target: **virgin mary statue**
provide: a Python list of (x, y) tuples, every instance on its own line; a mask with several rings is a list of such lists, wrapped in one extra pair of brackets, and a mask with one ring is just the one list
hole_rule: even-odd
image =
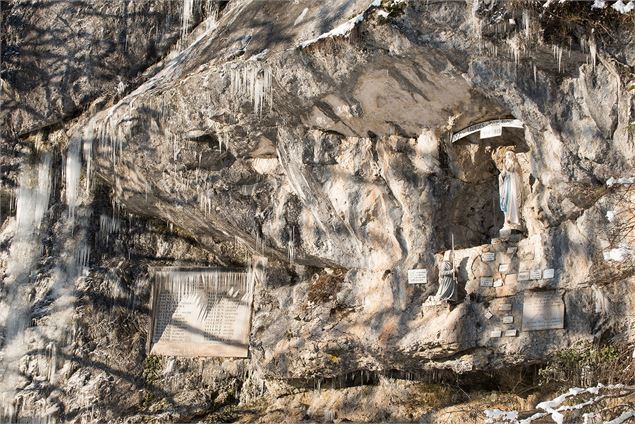
[(504, 212), (505, 220), (503, 230), (518, 230), (522, 229), (520, 214), (521, 204), (522, 206), (520, 166), (513, 151), (506, 152), (502, 171), (499, 176), (500, 209)]

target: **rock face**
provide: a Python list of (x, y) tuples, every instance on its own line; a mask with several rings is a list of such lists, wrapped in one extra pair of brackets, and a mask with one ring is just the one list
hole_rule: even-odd
[[(16, 217), (2, 212), (3, 315), (3, 385), (5, 417), (53, 417), (59, 421), (108, 420), (196, 420), (221, 407), (295, 394), (295, 419), (329, 418), (324, 398), (307, 410), (299, 393), (322, 383), (341, 388), (415, 376), (422, 381), (474, 381), (485, 373), (501, 375), (543, 362), (558, 349), (579, 343), (614, 339), (631, 348), (635, 340), (635, 292), (629, 288), (634, 279), (633, 185), (606, 185), (607, 180), (634, 175), (632, 52), (628, 20), (610, 10), (591, 15), (579, 5), (559, 5), (549, 18), (537, 8), (518, 10), (493, 1), (469, 6), (456, 2), (351, 1), (278, 3), (240, 0), (227, 3), (185, 2), (183, 12), (173, 2), (11, 3), (4, 12), (3, 127), (10, 143), (4, 158), (0, 207), (11, 210), (14, 185), (51, 199), (25, 235), (20, 232), (27, 190), (17, 189)], [(270, 260), (266, 278), (256, 284), (248, 360), (163, 358), (149, 355), (150, 265), (248, 266), (253, 255)], [(522, 170), (523, 231), (501, 239), (498, 179), (505, 151), (515, 150)], [(529, 331), (524, 306), (542, 292), (564, 305), (563, 328)], [(437, 289), (438, 264), (449, 257), (452, 238), (459, 286), (458, 303), (424, 303)], [(451, 134), (476, 123), (505, 118), (521, 119), (524, 129), (504, 128), (500, 137), (480, 139), (477, 133), (452, 143)], [(566, 18), (577, 12), (592, 25), (599, 19), (613, 20), (625, 46), (612, 45), (607, 34), (567, 27)], [(444, 420), (440, 416), (406, 408), (392, 414), (349, 415), (363, 420), (406, 419)], [(30, 155), (31, 146), (50, 155), (51, 188), (38, 185), (34, 162), (43, 170), (42, 153)], [(183, 16), (191, 16), (192, 33), (167, 58), (150, 68), (177, 43)], [(428, 269), (428, 284), (408, 285), (407, 271)], [(554, 43), (562, 30), (571, 39), (567, 47)], [(402, 397), (415, 396), (421, 388), (407, 386)]]

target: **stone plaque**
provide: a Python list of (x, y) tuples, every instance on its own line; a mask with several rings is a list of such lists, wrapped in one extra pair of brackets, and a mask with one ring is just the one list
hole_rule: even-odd
[(493, 286), (496, 287), (501, 287), (503, 284), (503, 280), (499, 279), (498, 278), (495, 282), (494, 280)]
[(492, 318), (493, 314), (488, 310), (486, 310), (485, 315), (486, 319), (488, 319), (488, 320)]
[(530, 273), (527, 271), (522, 271), (517, 274), (517, 281), (528, 281), (530, 278)]
[(481, 277), (480, 280), (480, 286), (483, 287), (492, 287), (493, 285), (493, 278), (491, 277)]
[(500, 338), (502, 335), (502, 331), (497, 329), (496, 330), (492, 330), (490, 333), (490, 337), (493, 338)]
[(483, 253), (481, 256), (481, 260), (484, 262), (491, 262), (495, 261), (496, 257), (496, 253), (494, 252), (486, 252), (488, 253)]
[(509, 324), (514, 322), (514, 317), (510, 315), (511, 316), (507, 316), (503, 317), (502, 322), (506, 324)]
[(504, 336), (507, 337), (516, 337), (517, 335), (517, 330), (515, 329), (509, 329), (504, 332)]
[(501, 273), (505, 273), (509, 272), (510, 268), (510, 264), (509, 263), (499, 264), (499, 272)]
[(493, 125), (481, 129), (480, 132), (480, 139), (484, 139), (489, 138), (500, 136), (502, 135), (502, 126), (497, 125)]
[(238, 272), (205, 268), (165, 268), (155, 273), (155, 282), (153, 289), (151, 353), (159, 355), (192, 356), (248, 357), (251, 309), (253, 294), (253, 277), (246, 272)]
[(499, 305), (498, 310), (503, 311), (511, 311), (512, 309), (512, 304), (510, 303), (504, 303)]
[(539, 269), (534, 269), (530, 271), (530, 279), (533, 280), (538, 280), (542, 278), (542, 271)]
[(545, 279), (553, 279), (555, 274), (555, 273), (554, 269), (545, 269), (543, 272), (542, 278)]
[(411, 284), (426, 284), (427, 282), (427, 269), (411, 269), (413, 270), (408, 270), (408, 283)]
[(554, 329), (560, 329), (564, 328), (564, 303), (560, 295), (553, 291), (547, 292), (539, 292), (525, 295), (523, 307), (522, 322), (522, 331), (528, 331)]

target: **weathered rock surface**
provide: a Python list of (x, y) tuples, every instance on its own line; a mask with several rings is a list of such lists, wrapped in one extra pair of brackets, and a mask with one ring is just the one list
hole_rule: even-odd
[[(65, 420), (196, 420), (223, 406), (292, 395), (298, 419), (328, 418), (327, 408), (351, 410), (340, 403), (371, 395), (387, 406), (388, 378), (473, 382), (486, 373), (498, 375), (544, 362), (554, 351), (581, 342), (614, 339), (631, 348), (635, 340), (635, 301), (634, 233), (627, 230), (635, 199), (629, 186), (606, 186), (608, 178), (635, 175), (631, 54), (581, 28), (565, 29), (563, 8), (554, 23), (534, 7), (523, 12), (492, 1), (473, 9), (460, 2), (396, 3), (340, 0), (323, 5), (303, 1), (286, 4), (245, 1), (224, 4), (217, 21), (209, 18), (192, 33), (189, 46), (149, 71), (141, 85), (132, 82), (176, 42), (179, 21), (173, 3), (151, 3), (155, 13), (146, 13), (145, 4), (107, 3), (100, 8), (59, 1), (39, 8), (16, 2), (3, 17), (15, 35), (18, 17), (75, 43), (56, 47), (51, 58), (42, 55), (41, 36), (20, 38), (20, 51), (30, 53), (7, 66), (4, 119), (12, 133), (23, 134), (79, 114), (73, 122), (37, 141), (43, 150), (82, 151), (84, 170), (76, 220), (69, 219), (61, 206), (70, 189), (68, 176), (55, 190), (43, 241), (46, 251), (22, 296), (30, 309), (41, 308), (36, 325), (29, 327), (13, 403), (23, 416), (43, 414)], [(148, 355), (149, 265), (248, 266), (252, 254), (269, 257), (268, 278), (256, 286), (249, 360), (159, 358)], [(524, 233), (499, 240), (498, 176), (505, 150), (514, 149), (522, 168)], [(565, 304), (564, 330), (520, 331), (524, 299), (535, 292), (553, 291)], [(449, 254), (453, 234), (461, 301), (457, 304), (423, 304), (435, 292), (438, 262)], [(64, 283), (56, 274), (55, 258), (73, 254), (58, 228), (81, 228), (67, 237), (93, 251), (87, 271)], [(476, 134), (452, 144), (450, 134), (477, 122), (513, 117), (523, 121), (525, 129), (505, 128), (501, 137), (480, 140)], [(444, 418), (427, 409), (400, 409), (338, 415), (358, 420), (408, 419), (442, 423)], [(321, 383), (337, 386), (379, 385), (383, 390), (352, 388), (338, 401), (320, 400), (307, 409), (306, 391)], [(67, 331), (52, 330), (65, 290), (74, 291)], [(81, 37), (72, 35), (46, 12), (77, 17)], [(56, 56), (87, 58), (93, 47), (100, 54), (92, 66), (76, 69)], [(8, 248), (14, 235), (13, 217), (3, 221), (4, 269), (12, 258)], [(16, 183), (17, 164), (26, 162), (15, 146), (3, 188)], [(408, 269), (428, 268), (428, 285), (407, 285)], [(519, 281), (519, 272), (554, 268), (554, 277)], [(564, 54), (550, 45), (562, 29), (572, 40)], [(122, 226), (111, 234), (98, 215), (120, 216)], [(354, 22), (347, 34), (314, 39), (346, 22)], [(136, 87), (133, 92), (107, 95), (119, 82)], [(423, 400), (419, 387), (404, 389), (403, 397)], [(16, 76), (32, 55), (34, 64), (23, 80)], [(499, 287), (482, 287), (481, 276), (503, 281)], [(491, 337), (494, 329), (517, 330), (516, 336)], [(626, 47), (632, 46), (632, 33), (617, 26)], [(100, 31), (129, 41), (108, 44)], [(584, 47), (604, 40), (595, 57)], [(277, 403), (270, 402), (269, 419), (276, 419)], [(496, 253), (494, 262), (483, 262), (482, 253)], [(4, 189), (0, 205), (9, 205), (9, 189)], [(501, 313), (501, 304), (511, 304), (510, 312)]]

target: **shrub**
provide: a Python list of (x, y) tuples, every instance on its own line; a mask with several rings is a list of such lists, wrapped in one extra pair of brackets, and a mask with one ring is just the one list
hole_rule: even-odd
[(610, 345), (596, 346), (589, 343), (579, 343), (568, 348), (559, 350), (543, 369), (542, 367), (538, 372), (540, 384), (544, 386), (562, 385), (587, 387), (596, 385), (598, 383), (608, 384), (623, 383), (630, 384), (635, 378), (635, 365), (629, 349), (625, 346)]

